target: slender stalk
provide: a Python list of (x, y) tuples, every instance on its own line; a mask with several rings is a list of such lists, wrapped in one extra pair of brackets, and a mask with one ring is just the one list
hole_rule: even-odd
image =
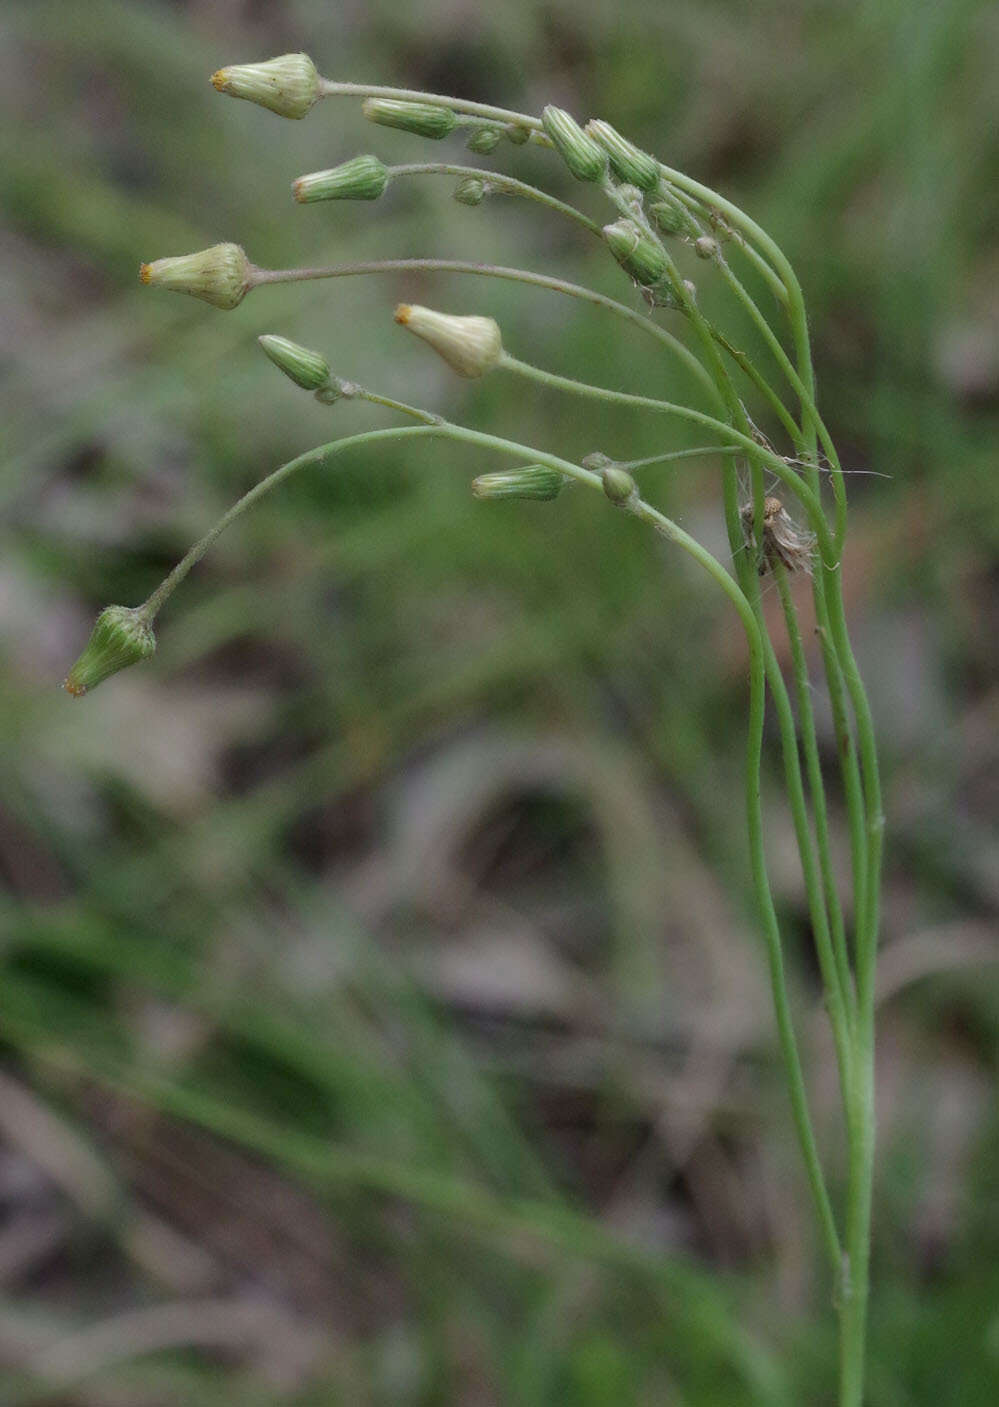
[(856, 996), (849, 961), (843, 917), (833, 870), (829, 841), (828, 820), (807, 665), (796, 610), (785, 567), (777, 559), (770, 564), (776, 582), (790, 646), (799, 721), (812, 801), (817, 847), (827, 908), (832, 926), (832, 938), (840, 987), (845, 996), (852, 1021), (856, 1010)]
[(400, 272), (432, 272), (457, 273), (496, 278), (548, 289), (599, 306), (634, 325), (669, 349), (695, 378), (714, 404), (720, 404), (719, 393), (714, 381), (698, 358), (675, 336), (647, 316), (603, 294), (556, 277), (519, 269), (467, 261), (430, 258), (405, 258), (282, 270), (252, 269), (250, 287), (267, 284)]
[(497, 171), (447, 163), (408, 163), (387, 168), (390, 176), (436, 174), (480, 179), (491, 187), (489, 194), (517, 196), (544, 206), (580, 225), (593, 235), (600, 237), (601, 230), (598, 224), (576, 208), (550, 195), (544, 190)]
[(544, 145), (551, 145), (543, 132), (538, 118), (511, 110), (459, 98), (382, 85), (371, 85), (336, 81), (320, 78), (320, 97), (389, 98), (443, 106), (455, 112), (470, 115), (503, 125), (511, 125), (529, 130), (532, 138)]

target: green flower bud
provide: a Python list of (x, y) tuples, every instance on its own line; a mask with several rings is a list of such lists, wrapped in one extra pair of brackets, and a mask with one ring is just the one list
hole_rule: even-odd
[(661, 247), (630, 219), (622, 219), (603, 227), (603, 235), (613, 255), (625, 270), (640, 284), (647, 286), (657, 283), (665, 275), (668, 265), (668, 259)]
[(446, 315), (418, 305), (399, 304), (395, 311), (395, 320), (432, 346), (452, 369), (464, 377), (476, 378), (494, 368), (501, 360), (503, 353), (500, 329), (494, 320), (487, 317)]
[(441, 139), (454, 130), (458, 122), (456, 115), (451, 109), (434, 104), (377, 98), (369, 98), (361, 105), (364, 116), (377, 124), (399, 129), (432, 139)]
[(233, 309), (242, 301), (251, 284), (252, 268), (242, 248), (234, 243), (222, 243), (190, 255), (164, 258), (140, 265), (140, 281), (145, 284), (187, 293), (224, 310)]
[(505, 135), (507, 139), (511, 144), (519, 146), (527, 143), (530, 139), (531, 129), (522, 124), (512, 123), (504, 129)]
[(631, 475), (621, 468), (613, 466), (606, 466), (601, 472), (604, 491), (609, 500), (616, 505), (620, 506), (629, 500), (636, 492), (636, 485)]
[(378, 158), (372, 155), (361, 155), (346, 161), (333, 168), (301, 176), (291, 185), (295, 200), (300, 203), (311, 203), (333, 199), (351, 199), (374, 200), (382, 195), (389, 181), (389, 171)]
[(531, 465), (512, 471), (491, 473), (479, 476), (471, 482), (473, 495), (480, 500), (523, 499), (550, 501), (557, 497), (564, 485), (565, 475), (541, 465)]
[(481, 155), (487, 155), (493, 152), (502, 139), (504, 134), (502, 128), (490, 127), (483, 126), (474, 128), (466, 143), (467, 149)]
[(318, 99), (320, 84), (319, 76), (310, 58), (303, 53), (284, 55), (262, 63), (222, 68), (212, 75), (211, 83), (220, 92), (252, 101), (282, 116), (295, 119), (303, 119)]
[(275, 366), (299, 386), (307, 390), (316, 391), (327, 386), (330, 379), (330, 366), (321, 355), (283, 337), (271, 334), (258, 336), (258, 341), (267, 356)]
[(481, 178), (471, 177), (462, 180), (454, 190), (453, 197), (459, 203), (470, 206), (476, 206), (481, 204), (487, 192), (486, 184)]
[(698, 238), (694, 241), (694, 249), (697, 256), (703, 259), (708, 260), (717, 256), (719, 252), (719, 244), (713, 237), (705, 235)]
[(659, 164), (654, 158), (635, 146), (620, 134), (608, 123), (598, 119), (591, 119), (583, 130), (607, 152), (612, 169), (619, 178), (647, 192), (656, 189), (660, 178)]
[(142, 609), (111, 605), (100, 613), (86, 647), (69, 672), (63, 686), (73, 697), (81, 697), (113, 674), (152, 655), (156, 648), (155, 634)]
[(668, 192), (661, 192), (655, 201), (651, 202), (648, 208), (649, 213), (660, 232), (667, 236), (674, 236), (681, 233), (688, 227), (690, 218), (686, 209), (676, 197)]
[(549, 105), (544, 108), (541, 121), (545, 131), (573, 175), (579, 180), (598, 181), (603, 177), (607, 164), (607, 157), (604, 151), (575, 121), (570, 114), (559, 108)]

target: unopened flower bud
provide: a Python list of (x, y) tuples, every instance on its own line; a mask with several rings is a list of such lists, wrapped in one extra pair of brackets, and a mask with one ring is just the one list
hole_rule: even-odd
[(154, 633), (142, 609), (113, 605), (101, 611), (86, 647), (69, 672), (63, 686), (73, 697), (79, 697), (93, 689), (105, 679), (117, 672), (150, 656), (155, 652), (156, 644)]
[(304, 118), (319, 97), (319, 76), (311, 59), (303, 53), (284, 55), (261, 63), (223, 68), (212, 75), (212, 84), (220, 92), (252, 101), (282, 116), (295, 119)]
[(661, 192), (655, 200), (648, 206), (649, 213), (660, 232), (667, 236), (674, 236), (684, 231), (688, 226), (690, 218), (686, 209), (676, 197), (668, 192)]
[(466, 143), (467, 149), (477, 154), (487, 155), (493, 152), (502, 139), (504, 134), (502, 128), (483, 126), (474, 128)]
[(612, 466), (615, 462), (607, 455), (601, 451), (592, 451), (580, 461), (582, 467), (590, 470), (594, 472), (599, 472), (608, 467)]
[(636, 485), (631, 475), (621, 468), (612, 465), (602, 468), (601, 475), (604, 491), (609, 500), (616, 505), (621, 505), (628, 501), (636, 492)]
[(451, 109), (435, 104), (369, 97), (362, 105), (363, 115), (377, 124), (402, 130), (431, 139), (441, 139), (453, 131), (457, 124), (457, 117)]
[(519, 123), (512, 123), (504, 129), (505, 136), (510, 143), (518, 146), (526, 144), (530, 139), (531, 129), (524, 125)]
[(471, 378), (479, 377), (495, 367), (503, 356), (500, 328), (492, 318), (477, 316), (451, 316), (417, 305), (399, 304), (395, 311), (395, 320), (433, 347), (450, 367), (460, 375)]
[(481, 204), (487, 193), (486, 183), (480, 178), (474, 177), (469, 177), (462, 180), (455, 189), (453, 193), (453, 199), (459, 203), (470, 206), (476, 206)]
[(330, 379), (330, 368), (325, 359), (318, 353), (278, 335), (267, 334), (258, 337), (259, 344), (273, 364), (300, 387), (307, 390), (316, 391), (326, 386)]
[(542, 465), (532, 465), (512, 471), (502, 471), (478, 476), (472, 483), (472, 491), (475, 497), (482, 500), (523, 499), (550, 501), (557, 497), (564, 485), (565, 477), (559, 472)]
[(163, 258), (140, 266), (140, 281), (145, 284), (187, 293), (224, 310), (234, 309), (241, 302), (250, 287), (252, 268), (242, 248), (234, 243), (222, 243), (190, 255)]
[(382, 195), (389, 181), (389, 171), (378, 158), (372, 155), (361, 155), (348, 160), (333, 168), (304, 175), (293, 182), (292, 189), (295, 200), (300, 203), (311, 203), (333, 199), (351, 199), (374, 200)]
[(694, 242), (694, 250), (698, 257), (707, 260), (716, 257), (719, 251), (719, 243), (711, 236), (704, 235), (697, 238)]
[(544, 107), (541, 120), (544, 129), (571, 172), (578, 180), (599, 181), (604, 174), (607, 163), (607, 155), (600, 145), (585, 133), (568, 112), (551, 105)]
[(639, 284), (648, 286), (656, 283), (665, 275), (668, 265), (668, 260), (664, 250), (631, 219), (622, 219), (603, 227), (603, 235), (612, 253), (619, 263)]
[(584, 129), (607, 153), (612, 169), (619, 178), (646, 191), (655, 190), (660, 178), (659, 163), (652, 157), (634, 145), (620, 134), (608, 123), (598, 119), (591, 119)]

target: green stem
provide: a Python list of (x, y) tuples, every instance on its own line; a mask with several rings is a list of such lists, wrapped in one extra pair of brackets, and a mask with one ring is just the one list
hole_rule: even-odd
[(506, 353), (499, 364), (501, 368), (523, 375), (556, 389), (620, 404), (626, 404), (690, 421), (712, 430), (727, 443), (740, 448), (745, 452), (758, 454), (761, 460), (797, 497), (805, 510), (809, 524), (816, 536), (821, 556), (833, 572), (837, 567), (833, 540), (818, 498), (790, 464), (773, 451), (761, 446), (755, 439), (726, 422), (681, 404), (609, 389), (561, 376), (515, 358)]
[(437, 174), (480, 179), (491, 188), (489, 194), (512, 195), (540, 204), (581, 225), (590, 233), (600, 238), (601, 230), (599, 225), (573, 206), (561, 201), (539, 188), (499, 172), (448, 163), (409, 163), (388, 168), (390, 176), (426, 174)]
[[(777, 560), (770, 563), (777, 586), (790, 646), (799, 722), (812, 801), (817, 848), (827, 908), (832, 926), (832, 938), (839, 983), (852, 1019), (856, 1008), (856, 996), (850, 969), (843, 916), (835, 880), (829, 842), (828, 820), (808, 671), (796, 610), (785, 567)], [(845, 1098), (849, 1082), (843, 1079), (842, 1086)]]
[[(849, 986), (844, 987), (834, 953), (826, 896), (816, 868), (801, 775), (794, 720), (780, 668), (768, 637), (760, 626), (762, 655), (778, 714), (789, 799), (818, 954), (827, 995), (828, 1013), (833, 1032), (845, 1101), (849, 1066)], [(637, 403), (666, 412), (677, 409), (668, 403), (611, 391), (555, 375), (505, 354), (500, 366), (551, 386), (600, 399)], [(741, 541), (742, 532), (733, 474), (725, 475), (726, 516), (730, 526), (734, 520)], [(723, 422), (715, 422), (715, 429), (748, 439)], [(747, 574), (756, 585), (755, 570), (750, 566)], [(742, 595), (752, 603), (744, 585)], [(755, 441), (749, 440), (754, 449), (761, 450)], [(758, 618), (758, 606), (753, 617)]]
[(812, 1130), (807, 1097), (789, 1003), (778, 923), (767, 871), (763, 830), (760, 780), (765, 698), (765, 670), (764, 637), (752, 606), (732, 576), (711, 554), (670, 520), (637, 498), (626, 506), (636, 516), (688, 551), (710, 574), (735, 606), (746, 635), (750, 656), (750, 702), (746, 762), (746, 797), (747, 823), (754, 888), (763, 924), (771, 987), (781, 1049), (789, 1085), (793, 1115), (824, 1241), (833, 1269), (838, 1273), (841, 1263), (839, 1239)]

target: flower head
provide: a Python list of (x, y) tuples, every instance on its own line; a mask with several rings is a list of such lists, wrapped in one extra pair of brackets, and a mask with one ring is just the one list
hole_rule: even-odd
[(395, 321), (406, 327), (434, 348), (450, 367), (460, 375), (471, 378), (479, 377), (495, 367), (504, 355), (499, 325), (491, 318), (478, 316), (455, 316), (443, 314), (419, 305), (399, 304), (395, 311)]
[(252, 267), (242, 248), (234, 243), (222, 243), (190, 255), (163, 258), (140, 266), (141, 283), (187, 293), (224, 310), (234, 309), (241, 302), (250, 286)]
[(312, 60), (302, 52), (280, 56), (260, 63), (226, 67), (212, 74), (211, 82), (217, 91), (254, 102), (282, 116), (294, 119), (304, 118), (320, 96), (320, 79)]
[(73, 697), (81, 697), (113, 674), (152, 655), (156, 648), (156, 640), (151, 625), (142, 609), (113, 605), (104, 609), (99, 616), (86, 647), (69, 671), (63, 686)]

